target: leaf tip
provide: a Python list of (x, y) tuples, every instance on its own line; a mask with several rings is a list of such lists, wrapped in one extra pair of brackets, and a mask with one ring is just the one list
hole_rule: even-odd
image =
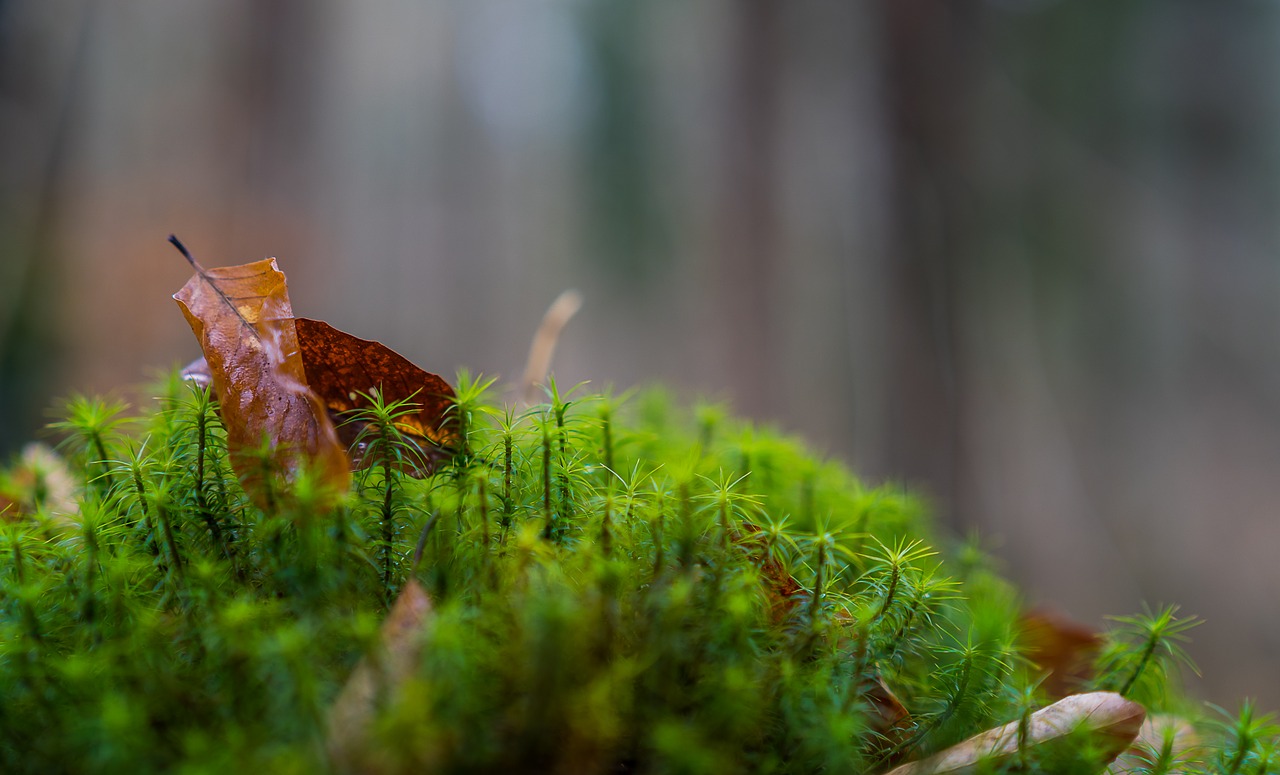
[(174, 246), (191, 265), (195, 269), (199, 270), (199, 266), (190, 252), (186, 247), (173, 233), (168, 236), (168, 242)]

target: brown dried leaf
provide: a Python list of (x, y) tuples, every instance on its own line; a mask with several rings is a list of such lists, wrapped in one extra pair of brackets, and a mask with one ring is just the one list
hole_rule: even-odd
[(1107, 770), (1108, 775), (1126, 775), (1130, 773), (1149, 772), (1153, 762), (1160, 758), (1164, 747), (1168, 744), (1167, 760), (1172, 766), (1164, 771), (1171, 775), (1186, 775), (1193, 771), (1201, 746), (1199, 737), (1189, 722), (1184, 719), (1169, 715), (1157, 715), (1145, 720), (1132, 746), (1117, 758)]
[(17, 521), (25, 514), (19, 502), (1, 492), (0, 493), (0, 521)]
[(884, 745), (889, 746), (899, 741), (911, 722), (910, 713), (900, 700), (878, 674), (867, 696), (876, 715), (869, 722), (870, 728)]
[[(439, 462), (447, 459), (458, 442), (457, 419), (449, 410), (455, 395), (451, 386), (437, 375), (426, 372), (378, 342), (360, 339), (318, 321), (296, 317), (294, 322), (309, 387), (326, 406), (340, 441), (349, 451), (353, 471), (367, 464), (356, 442), (365, 423), (344, 414), (369, 406), (370, 388), (377, 389), (388, 403), (408, 398), (416, 411), (400, 420), (399, 428), (421, 453), (406, 462), (410, 475), (429, 474)], [(208, 362), (201, 356), (181, 370), (182, 379), (210, 389), (217, 396)]]
[(797, 595), (804, 589), (787, 571), (777, 559), (766, 555), (762, 541), (764, 534), (762, 528), (750, 522), (744, 522), (740, 524), (743, 532), (733, 534), (733, 542), (750, 548), (752, 560), (756, 563), (767, 586), (770, 616), (776, 622), (781, 622), (793, 611), (799, 601)]
[[(1069, 696), (1032, 714), (1023, 749), (1019, 748), (1019, 725), (1017, 721), (984, 732), (923, 760), (902, 765), (890, 771), (887, 775), (959, 775), (979, 772), (979, 766), (994, 768), (1014, 762), (1019, 755), (1037, 756), (1061, 745), (1081, 745), (1082, 735), (1087, 737), (1093, 753), (1107, 763), (1128, 748), (1136, 737), (1145, 717), (1145, 708), (1113, 692), (1093, 692)], [(1036, 772), (1052, 772), (1044, 768), (1045, 757), (1041, 757)]]
[(1023, 615), (1020, 625), (1023, 654), (1046, 674), (1041, 687), (1052, 700), (1065, 697), (1088, 683), (1092, 677), (1094, 660), (1104, 640), (1090, 628), (1060, 613), (1046, 609), (1033, 609)]
[(338, 493), (346, 491), (350, 477), (346, 455), (324, 406), (308, 388), (284, 276), (272, 258), (238, 266), (205, 270), (183, 250), (196, 272), (175, 297), (204, 352), (226, 430), (232, 464), (248, 492), (260, 492), (260, 465), (245, 454), (261, 448), (265, 438), (272, 450), (278, 469), (289, 474), (305, 464)]
[(412, 675), (420, 659), (426, 624), (433, 611), (430, 598), (419, 582), (411, 578), (403, 588), (382, 626), (380, 642), (373, 651), (359, 662), (329, 710), (326, 749), (336, 770), (340, 772), (363, 772), (376, 771), (374, 752), (370, 750), (370, 725), (378, 708), (392, 691)]
[[(457, 418), (449, 411), (455, 395), (451, 386), (438, 375), (426, 372), (381, 343), (359, 338), (336, 329), (321, 321), (297, 317), (295, 323), (307, 384), (331, 412), (340, 414), (369, 407), (367, 396), (376, 390), (386, 404), (407, 399), (416, 410), (400, 419), (398, 427), (420, 450), (419, 459), (410, 462), (427, 474), (441, 461), (447, 459), (458, 442)], [(350, 448), (360, 431), (357, 422), (338, 425), (339, 438)]]
[(48, 516), (48, 526), (59, 531), (77, 528), (79, 510), (78, 493), (74, 478), (63, 460), (55, 451), (41, 443), (30, 443), (23, 448), (20, 459), (7, 476), (0, 497), (0, 521), (14, 521), (31, 516), (41, 511)]

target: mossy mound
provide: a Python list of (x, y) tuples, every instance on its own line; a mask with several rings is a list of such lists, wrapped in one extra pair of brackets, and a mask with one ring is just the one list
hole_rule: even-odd
[[(281, 490), (248, 498), (231, 472), (214, 403), (197, 389), (171, 378), (154, 407), (126, 420), (123, 406), (79, 398), (68, 407), (62, 457), (14, 462), (0, 488), (9, 495), (0, 566), (0, 770), (7, 772), (549, 772), (576, 773), (881, 772), (1039, 708), (1039, 669), (1023, 657), (1018, 600), (974, 546), (934, 534), (922, 503), (897, 487), (866, 487), (839, 464), (820, 461), (792, 439), (730, 419), (715, 406), (684, 413), (658, 391), (625, 400), (551, 388), (546, 402), (519, 412), (491, 404), (485, 382), (459, 377), (457, 411), (464, 443), (450, 463), (421, 479), (409, 476), (392, 406), (366, 412), (365, 468), (337, 507), (305, 473)], [(1180, 622), (1147, 639), (1158, 612), (1117, 629), (1081, 689), (1120, 689), (1153, 711), (1180, 704), (1166, 677)], [(1256, 768), (1272, 732), (1260, 721), (1252, 741), (1219, 734), (1199, 759)], [(382, 625), (397, 598), (426, 590), (395, 628)], [(1053, 769), (1029, 752), (1018, 767)]]

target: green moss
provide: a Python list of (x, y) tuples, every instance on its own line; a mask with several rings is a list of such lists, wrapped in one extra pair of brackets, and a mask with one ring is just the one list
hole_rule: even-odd
[[(935, 534), (922, 503), (897, 487), (867, 487), (839, 465), (817, 460), (795, 441), (732, 419), (718, 406), (685, 413), (657, 390), (629, 400), (550, 388), (546, 403), (519, 412), (493, 405), (486, 381), (461, 376), (457, 410), (466, 443), (452, 462), (424, 480), (405, 475), (417, 454), (393, 423), (402, 406), (376, 406), (362, 415), (366, 462), (347, 501), (330, 510), (305, 473), (286, 491), (250, 500), (229, 469), (224, 435), (208, 395), (171, 378), (156, 406), (128, 419), (121, 404), (78, 398), (59, 425), (75, 500), (55, 498), (28, 462), (16, 461), (0, 484), (33, 512), (8, 521), (0, 541), (0, 771), (326, 772), (327, 712), (358, 661), (376, 647), (380, 621), (409, 578), (421, 580), (434, 604), (420, 663), (379, 696), (369, 742), (385, 772), (875, 772), (1027, 713), (1035, 703), (1037, 674), (1018, 654), (1018, 599), (976, 549)], [(1163, 609), (1155, 626), (1130, 617), (1105, 653), (1097, 684), (1140, 692), (1145, 702), (1178, 704), (1168, 670), (1185, 626)], [(1249, 723), (1224, 735), (1222, 762), (1243, 773), (1274, 746), (1271, 727)], [(884, 720), (882, 685), (892, 688), (911, 716), (894, 729)]]

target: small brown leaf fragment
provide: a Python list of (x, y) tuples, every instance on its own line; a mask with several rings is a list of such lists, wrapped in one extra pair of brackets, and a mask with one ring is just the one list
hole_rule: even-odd
[(776, 622), (781, 622), (793, 611), (799, 601), (797, 595), (804, 589), (783, 566), (778, 559), (769, 555), (764, 546), (764, 533), (762, 528), (750, 522), (742, 522), (741, 527), (742, 533), (735, 533), (733, 537), (734, 542), (750, 548), (752, 559), (756, 563), (767, 586), (770, 616)]
[(23, 511), (20, 504), (16, 501), (3, 493), (0, 493), (0, 521), (16, 521), (23, 516)]
[[(295, 324), (307, 384), (331, 412), (339, 414), (368, 407), (370, 394), (377, 390), (385, 403), (408, 400), (416, 409), (399, 420), (399, 428), (419, 449), (414, 467), (429, 474), (438, 463), (449, 458), (458, 442), (457, 418), (450, 411), (455, 393), (443, 378), (419, 368), (402, 356), (379, 342), (362, 339), (341, 331), (321, 321), (297, 317)], [(358, 423), (338, 424), (339, 438), (350, 448), (359, 432)]]
[(874, 684), (866, 695), (875, 713), (869, 721), (870, 730), (875, 732), (877, 739), (882, 744), (876, 748), (890, 747), (900, 741), (911, 721), (910, 713), (900, 700), (880, 676), (876, 675)]
[[(979, 772), (979, 767), (996, 768), (1015, 762), (1021, 756), (1035, 762), (1034, 772), (1053, 772), (1051, 752), (1061, 753), (1064, 746), (1080, 746), (1086, 739), (1099, 765), (1107, 764), (1133, 743), (1145, 717), (1145, 708), (1113, 692), (1092, 692), (1070, 696), (1031, 714), (1024, 744), (1020, 749), (1019, 722), (1015, 721), (979, 734), (926, 759), (902, 765), (890, 771), (887, 775), (959, 775)], [(1020, 773), (1023, 769), (999, 770)], [(1077, 764), (1063, 772), (1072, 772)]]
[(59, 531), (77, 528), (79, 521), (78, 491), (73, 477), (62, 458), (53, 450), (41, 443), (30, 443), (23, 448), (21, 456), (14, 468), (8, 472), (0, 492), (0, 521), (15, 521), (42, 512), (49, 518), (48, 526)]
[(432, 613), (430, 598), (420, 583), (411, 578), (405, 585), (382, 625), (379, 642), (371, 653), (360, 660), (329, 711), (326, 749), (335, 769), (340, 772), (369, 772), (377, 770), (375, 752), (370, 750), (370, 726), (378, 708), (385, 703), (387, 696), (413, 674), (420, 660), (426, 625)]
[(231, 462), (246, 489), (255, 494), (262, 489), (260, 463), (245, 454), (269, 444), (278, 469), (289, 475), (305, 464), (337, 492), (346, 491), (350, 478), (346, 455), (325, 408), (307, 387), (285, 277), (272, 258), (238, 266), (204, 269), (184, 252), (196, 272), (175, 297), (203, 350), (214, 389), (219, 397), (219, 409), (227, 434)]
[(1199, 737), (1189, 722), (1176, 716), (1161, 714), (1147, 719), (1141, 726), (1137, 738), (1129, 749), (1120, 755), (1107, 770), (1108, 775), (1124, 775), (1155, 770), (1152, 764), (1164, 757), (1170, 768), (1161, 771), (1173, 775), (1187, 775), (1193, 771), (1202, 745)]
[(1103, 639), (1089, 627), (1053, 610), (1037, 608), (1024, 614), (1020, 622), (1021, 640), (1025, 656), (1046, 674), (1040, 686), (1051, 699), (1061, 699), (1087, 684), (1093, 673), (1093, 662), (1102, 646)]

